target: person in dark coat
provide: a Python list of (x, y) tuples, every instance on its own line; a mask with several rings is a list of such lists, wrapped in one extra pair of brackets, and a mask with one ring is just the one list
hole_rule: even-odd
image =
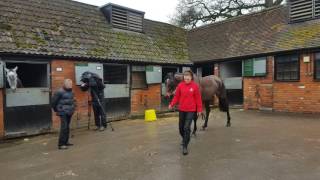
[(74, 144), (69, 143), (69, 140), (70, 124), (72, 116), (75, 110), (75, 102), (74, 95), (72, 91), (72, 80), (68, 79), (66, 79), (65, 78), (63, 87), (56, 91), (53, 96), (52, 99), (52, 107), (55, 112), (56, 112), (57, 116), (60, 116), (61, 120), (60, 127), (60, 132), (58, 144), (58, 148), (61, 149), (68, 149), (68, 146), (72, 146)]
[(106, 116), (105, 110), (103, 108), (105, 107), (104, 98), (104, 90), (105, 86), (103, 83), (97, 87), (91, 89), (92, 102), (93, 112), (94, 112), (95, 124), (97, 128), (97, 130), (103, 131), (107, 127)]
[(103, 131), (106, 129), (107, 125), (107, 119), (105, 109), (104, 96), (104, 92), (105, 86), (102, 79), (97, 74), (89, 72), (86, 72), (82, 74), (81, 82), (82, 80), (83, 84), (81, 84), (81, 89), (86, 92), (89, 88), (91, 93), (92, 101), (92, 106), (94, 114), (96, 129), (97, 130)]

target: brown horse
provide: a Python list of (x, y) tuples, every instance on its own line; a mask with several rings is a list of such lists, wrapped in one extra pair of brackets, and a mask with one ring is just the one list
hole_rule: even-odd
[[(219, 77), (212, 75), (204, 77), (200, 78), (196, 76), (194, 76), (194, 82), (198, 84), (199, 85), (202, 97), (202, 101), (204, 105), (205, 109), (205, 113), (204, 117), (205, 121), (202, 127), (204, 131), (207, 128), (208, 124), (208, 120), (210, 112), (210, 102), (212, 102), (214, 98), (214, 96), (218, 97), (219, 101), (219, 107), (220, 111), (228, 113), (227, 114), (227, 122), (226, 127), (230, 127), (231, 125), (231, 119), (229, 111), (229, 106), (225, 86), (223, 82)], [(168, 73), (165, 83), (166, 85), (167, 97), (170, 97), (175, 94), (175, 90), (178, 84), (182, 81), (183, 81), (183, 74), (181, 73), (172, 74), (174, 73)], [(193, 132), (194, 136), (196, 134), (197, 126), (197, 121), (198, 117), (194, 117), (194, 128)]]

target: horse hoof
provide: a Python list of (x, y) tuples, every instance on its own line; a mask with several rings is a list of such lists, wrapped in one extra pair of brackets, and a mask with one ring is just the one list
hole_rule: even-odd
[(206, 129), (206, 127), (203, 126), (202, 129), (204, 132)]
[(231, 127), (231, 123), (229, 123), (225, 126), (227, 127)]
[(191, 134), (194, 136), (195, 138), (197, 136), (195, 132)]

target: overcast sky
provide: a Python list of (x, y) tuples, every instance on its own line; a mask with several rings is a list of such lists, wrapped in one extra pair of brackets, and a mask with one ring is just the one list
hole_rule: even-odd
[(175, 10), (175, 8), (178, 2), (178, 0), (74, 0), (81, 2), (98, 6), (101, 6), (110, 2), (116, 4), (117, 4), (145, 12), (145, 17), (148, 19), (155, 20), (163, 22), (169, 22), (170, 18), (168, 17), (173, 14)]

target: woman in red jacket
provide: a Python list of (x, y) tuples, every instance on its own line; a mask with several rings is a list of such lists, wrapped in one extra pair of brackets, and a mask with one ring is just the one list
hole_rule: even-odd
[(169, 109), (172, 109), (174, 105), (179, 104), (179, 131), (182, 138), (183, 151), (183, 155), (187, 155), (188, 153), (188, 149), (187, 149), (190, 139), (191, 128), (190, 127), (193, 119), (196, 115), (200, 115), (202, 112), (202, 101), (200, 91), (198, 86), (193, 80), (193, 72), (189, 70), (184, 72), (183, 80), (177, 87), (175, 93), (175, 95), (172, 101), (169, 106)]

